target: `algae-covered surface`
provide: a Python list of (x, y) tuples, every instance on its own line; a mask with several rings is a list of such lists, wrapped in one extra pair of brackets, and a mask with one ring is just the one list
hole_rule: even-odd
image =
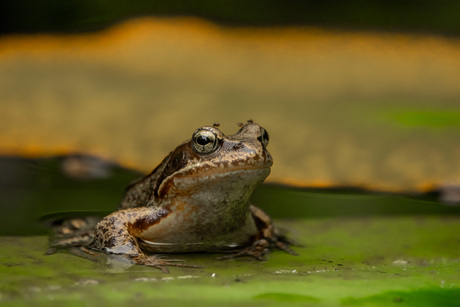
[(397, 303), (402, 306), (441, 306), (458, 306), (460, 296), (459, 277), (460, 262), (458, 248), (459, 218), (434, 216), (400, 216), (388, 217), (301, 219), (278, 222), (292, 228), (305, 246), (296, 250), (300, 256), (293, 256), (275, 251), (263, 263), (248, 258), (225, 261), (216, 260), (214, 254), (179, 255), (182, 260), (205, 267), (200, 269), (184, 268), (172, 268), (169, 275), (154, 269), (136, 266), (126, 268), (110, 267), (65, 253), (43, 256), (47, 246), (47, 237), (1, 237), (1, 302), (40, 304), (55, 303), (96, 305), (107, 304), (121, 305), (138, 302), (150, 302), (162, 305), (192, 305), (212, 306), (216, 304), (261, 305), (277, 305), (281, 303), (296, 303), (304, 307), (307, 302), (313, 306), (334, 306), (343, 304), (353, 306), (387, 306)]
[[(37, 219), (18, 216), (22, 206), (30, 205), (30, 198), (23, 202), (20, 193), (36, 183), (37, 168), (47, 188), (35, 190), (37, 212), (29, 211), (28, 215), (35, 217), (46, 216), (68, 207), (64, 199), (72, 200), (77, 194), (83, 209), (88, 210), (88, 204), (100, 203), (93, 210), (114, 210), (118, 196), (112, 196), (114, 201), (101, 195), (115, 194), (110, 184), (117, 186), (123, 181), (135, 177), (135, 173), (112, 166), (110, 177), (84, 180), (70, 178), (62, 173), (59, 164), (61, 159), (9, 160), (9, 164), (29, 165), (23, 172), (24, 178), (28, 178), (8, 187), (10, 201), (16, 201), (16, 211), (3, 211), (2, 224), (7, 220), (20, 225), (35, 223), (37, 228), (31, 228), (21, 236), (7, 235), (0, 237), (0, 304), (5, 305), (43, 305), (82, 306), (149, 304), (173, 306), (192, 305), (208, 306), (225, 305), (278, 306), (282, 305), (307, 306), (460, 306), (460, 208), (443, 205), (425, 195), (412, 195), (378, 194), (360, 190), (346, 189), (325, 190), (317, 189), (297, 189), (273, 185), (263, 185), (255, 193), (252, 200), (273, 216), (277, 225), (297, 244), (294, 248), (299, 255), (295, 256), (278, 251), (271, 252), (264, 261), (242, 258), (230, 260), (216, 260), (217, 254), (187, 254), (173, 256), (202, 268), (170, 268), (169, 275), (149, 267), (131, 266), (116, 259), (104, 258), (103, 262), (93, 262), (66, 252), (46, 255), (48, 240)], [(61, 194), (53, 199), (49, 197), (57, 184)], [(40, 203), (54, 204), (51, 211)], [(4, 235), (7, 230), (4, 226), (1, 230)], [(7, 190), (3, 184), (2, 195)], [(42, 233), (34, 237), (30, 233)]]
[(198, 264), (204, 268), (171, 268), (169, 275), (151, 268), (135, 266), (125, 268), (116, 263), (110, 266), (92, 262), (64, 252), (44, 257), (44, 252), (47, 248), (47, 238), (43, 236), (31, 237), (1, 237), (1, 302), (37, 304), (59, 303), (72, 305), (78, 303), (90, 306), (103, 304), (120, 305), (150, 302), (167, 306), (198, 304), (202, 306), (229, 305), (277, 305), (284, 302), (303, 306), (307, 303), (313, 306), (334, 306), (343, 304), (349, 306), (389, 306), (396, 304), (402, 306), (457, 306), (460, 298), (460, 257), (458, 249), (459, 217), (424, 216), (410, 215), (386, 217), (361, 217), (281, 220), (277, 222), (296, 231), (296, 235), (305, 246), (295, 248), (300, 256), (293, 256), (279, 252), (270, 253), (267, 261), (261, 262), (250, 259), (242, 259), (219, 261), (214, 254), (179, 255), (188, 263)]

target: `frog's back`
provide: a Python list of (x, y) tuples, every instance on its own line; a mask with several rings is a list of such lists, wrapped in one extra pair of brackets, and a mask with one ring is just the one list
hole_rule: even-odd
[(152, 203), (151, 201), (153, 198), (154, 189), (161, 174), (171, 155), (170, 153), (151, 173), (134, 181), (126, 188), (124, 197), (120, 204), (119, 209), (126, 209), (147, 206)]

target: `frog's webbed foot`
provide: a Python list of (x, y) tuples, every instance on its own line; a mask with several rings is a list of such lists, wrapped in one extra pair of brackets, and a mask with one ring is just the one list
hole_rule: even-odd
[(54, 254), (60, 250), (64, 250), (76, 256), (81, 257), (94, 262), (99, 262), (103, 261), (103, 256), (100, 254), (92, 251), (88, 249), (84, 246), (74, 245), (76, 246), (70, 245), (68, 246), (50, 246), (46, 252), (45, 255), (50, 255)]
[(200, 268), (200, 266), (181, 263), (184, 261), (180, 259), (172, 259), (162, 258), (158, 256), (148, 256), (144, 254), (139, 254), (138, 256), (131, 258), (135, 264), (148, 266), (159, 269), (164, 273), (169, 273), (169, 270), (165, 267), (170, 266), (178, 267), (195, 268)]
[(264, 260), (264, 256), (269, 253), (269, 246), (270, 246), (269, 242), (265, 239), (260, 239), (252, 244), (252, 245), (246, 248), (237, 251), (225, 256), (218, 257), (219, 260), (230, 259), (249, 256), (261, 261)]
[(81, 257), (94, 262), (99, 262), (103, 261), (104, 257), (104, 255), (92, 251), (88, 249), (84, 246), (76, 246), (72, 247), (68, 247), (67, 250), (71, 253), (79, 257)]
[(100, 255), (88, 250), (85, 246), (89, 244), (93, 240), (94, 234), (94, 227), (100, 219), (99, 217), (89, 216), (90, 217), (70, 218), (65, 218), (52, 221), (50, 226), (52, 231), (50, 239), (49, 247), (45, 255), (50, 255), (62, 250), (67, 251), (77, 256), (96, 262), (101, 260)]
[(269, 239), (263, 238), (256, 241), (250, 246), (246, 248), (237, 251), (231, 254), (219, 257), (220, 260), (237, 258), (238, 257), (244, 257), (249, 256), (261, 261), (265, 260), (264, 256), (269, 253), (270, 247), (275, 247), (288, 253), (292, 255), (296, 255), (298, 254), (289, 247), (291, 243), (286, 240), (282, 237), (274, 237), (273, 239)]
[(52, 231), (52, 234), (50, 238), (50, 247), (58, 249), (61, 248), (66, 248), (76, 246), (82, 246), (86, 245), (92, 241), (94, 236), (94, 228), (101, 218), (93, 216), (87, 216), (89, 217), (69, 218), (64, 218), (51, 221), (50, 227)]

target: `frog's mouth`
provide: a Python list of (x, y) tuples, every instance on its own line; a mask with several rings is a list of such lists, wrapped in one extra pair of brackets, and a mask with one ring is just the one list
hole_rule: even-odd
[(225, 162), (214, 163), (206, 161), (202, 162), (197, 165), (190, 166), (186, 166), (181, 170), (176, 173), (185, 175), (214, 174), (223, 173), (237, 171), (256, 171), (264, 169), (270, 169), (273, 163), (271, 160), (261, 163), (257, 163), (249, 164), (245, 162), (241, 162), (237, 161), (229, 162), (225, 161)]
[[(247, 178), (248, 181), (255, 180), (259, 181), (265, 179), (270, 173), (270, 165), (253, 165), (231, 166), (216, 167), (215, 165), (210, 166), (202, 165), (199, 169), (193, 168), (188, 169), (186, 168), (176, 173), (173, 179), (177, 181), (180, 179), (184, 179), (190, 178), (196, 181), (205, 181), (212, 180), (216, 178), (228, 177), (237, 176), (241, 179)], [(171, 178), (166, 178), (165, 182), (166, 181)]]

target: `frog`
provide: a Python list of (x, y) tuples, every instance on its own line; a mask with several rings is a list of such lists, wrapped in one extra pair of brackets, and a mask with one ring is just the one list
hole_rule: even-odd
[(256, 186), (263, 182), (270, 173), (273, 159), (267, 148), (269, 141), (268, 131), (250, 119), (246, 124), (239, 124), (240, 128), (236, 134), (226, 136), (219, 128), (219, 124), (200, 127), (194, 131), (191, 138), (185, 141), (168, 154), (151, 173), (131, 183), (127, 188), (118, 210), (105, 217), (96, 224), (90, 243), (85, 246), (86, 251), (91, 250), (125, 257), (135, 264), (155, 267), (167, 273), (169, 266), (184, 267), (196, 267), (176, 259), (170, 259), (157, 255), (202, 252), (213, 252), (226, 254), (219, 259), (226, 259), (247, 256), (260, 260), (264, 259), (271, 249), (279, 249), (294, 255), (291, 244), (274, 225), (268, 214), (250, 202), (250, 198)]

